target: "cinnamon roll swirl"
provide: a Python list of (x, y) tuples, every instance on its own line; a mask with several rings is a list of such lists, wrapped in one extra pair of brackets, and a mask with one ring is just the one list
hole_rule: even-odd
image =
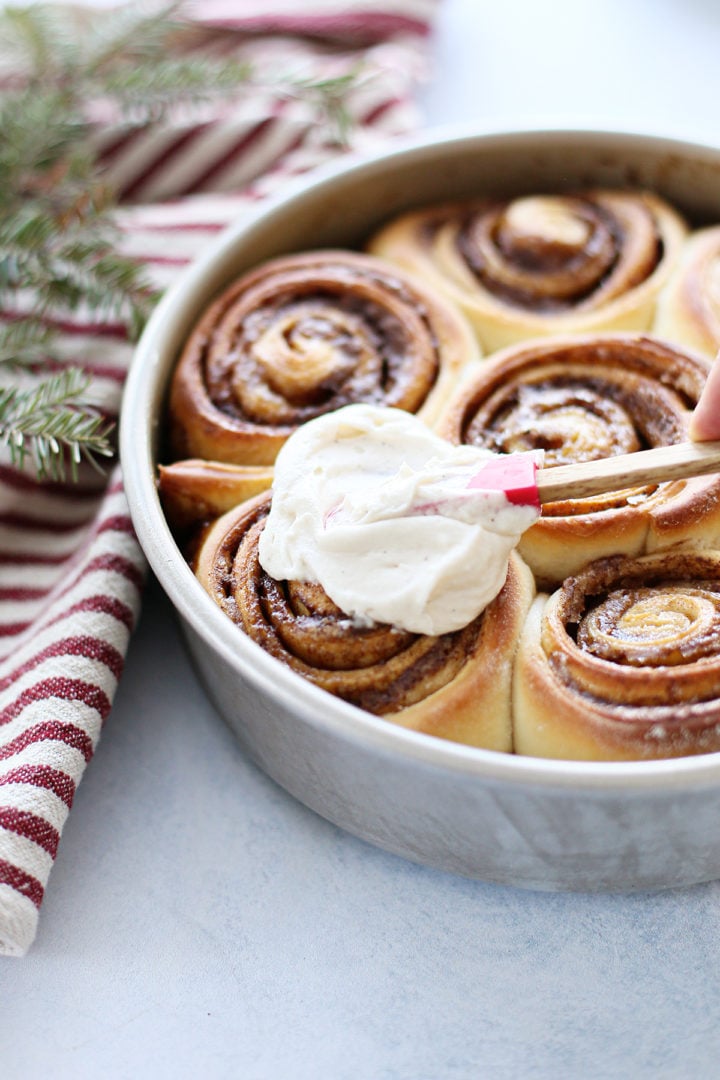
[(452, 299), (469, 318), (485, 351), (492, 351), (533, 336), (604, 330), (649, 329), (653, 321), (657, 292), (665, 283), (687, 233), (685, 221), (663, 200), (650, 192), (595, 189), (575, 193), (534, 195), (505, 201), (488, 200), (437, 206), (405, 214), (382, 229), (370, 242), (367, 249), (421, 276), (427, 283)]
[(222, 293), (205, 313), (187, 340), (172, 381), (168, 409), (171, 451), (173, 458), (198, 458), (247, 465), (271, 465), (281, 445), (300, 423), (350, 403), (363, 402), (393, 406), (417, 413), (432, 426), (461, 368), (479, 353), (470, 328), (449, 303), (436, 298), (398, 269), (368, 256), (342, 251), (320, 251), (274, 259), (245, 275)]
[[(705, 358), (645, 334), (609, 334), (539, 340), (495, 354), (461, 389), (449, 405), (438, 431), (453, 442), (470, 444), (502, 452), (544, 449), (546, 467), (592, 460), (685, 441), (690, 417), (710, 368)], [(543, 587), (553, 587), (593, 559), (612, 554), (636, 555), (688, 541), (710, 547), (720, 542), (720, 479), (710, 476), (544, 505), (542, 518), (523, 535), (518, 549)]]
[(696, 551), (688, 549), (633, 558), (617, 557), (597, 561), (566, 581), (551, 597), (539, 596), (531, 608), (518, 652), (513, 689), (515, 748), (521, 754), (568, 759), (629, 760), (676, 757), (720, 750), (720, 551)]
[(411, 729), (458, 742), (504, 751), (512, 749), (510, 714), (510, 682), (517, 641), (535, 591), (532, 577), (520, 558), (513, 555), (504, 588), (484, 612), (463, 629), (435, 637), (416, 634), (382, 624), (358, 625), (341, 612), (318, 584), (273, 580), (260, 565), (257, 546), (269, 509), (270, 495), (263, 495), (227, 513), (207, 530), (195, 556), (194, 571), (207, 592), (240, 629), (279, 661), (323, 689), (363, 709)]
[(694, 348), (713, 358), (720, 348), (720, 225), (699, 230), (690, 236), (682, 249), (679, 262), (659, 297), (653, 330), (657, 334)]

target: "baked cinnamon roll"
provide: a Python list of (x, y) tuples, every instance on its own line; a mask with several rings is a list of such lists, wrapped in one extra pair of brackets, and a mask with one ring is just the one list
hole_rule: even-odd
[(398, 407), (417, 414), (432, 426), (462, 367), (479, 354), (470, 328), (448, 302), (436, 298), (398, 269), (368, 256), (342, 251), (322, 251), (277, 258), (245, 275), (222, 293), (204, 314), (187, 341), (172, 380), (168, 413), (172, 458), (198, 458), (247, 465), (271, 465), (281, 446), (300, 423), (350, 403), (365, 402)]
[(454, 301), (470, 320), (485, 351), (492, 351), (531, 337), (549, 334), (651, 328), (657, 294), (674, 265), (687, 231), (686, 222), (663, 200), (650, 192), (595, 189), (576, 193), (540, 194), (503, 201), (486, 200), (437, 206), (408, 213), (393, 221), (372, 238), (367, 249), (411, 271)]
[(165, 515), (171, 527), (176, 530), (185, 530), (197, 525), (212, 521), (235, 506), (269, 489), (273, 481), (273, 468), (269, 466), (242, 466), (199, 459), (185, 459), (158, 467), (158, 488)]
[(240, 629), (278, 660), (319, 687), (363, 709), (411, 729), (450, 740), (502, 751), (511, 751), (510, 696), (511, 672), (517, 641), (535, 591), (531, 575), (518, 556), (512, 556), (504, 588), (484, 612), (463, 629), (436, 637), (415, 634), (383, 624), (359, 625), (341, 612), (318, 585), (274, 580), (260, 566), (258, 544), (270, 505), (270, 495), (263, 495), (227, 513), (207, 530), (195, 556), (194, 571), (207, 592)]
[(694, 348), (713, 359), (720, 348), (720, 226), (714, 226), (694, 232), (688, 239), (682, 249), (679, 262), (659, 297), (653, 330), (657, 334)]
[[(479, 446), (502, 453), (542, 448), (545, 467), (603, 458), (687, 440), (689, 419), (707, 377), (709, 362), (702, 357), (645, 334), (609, 334), (539, 340), (503, 351), (488, 359), (452, 400), (438, 431), (453, 442)], [(518, 549), (543, 587), (553, 587), (593, 559), (612, 554), (636, 555), (688, 541), (708, 547), (720, 543), (720, 479), (708, 476), (544, 505), (541, 519), (523, 535)]]
[(531, 608), (518, 652), (513, 686), (515, 749), (521, 754), (568, 759), (627, 760), (676, 757), (720, 750), (720, 551), (679, 550), (631, 559), (617, 557), (595, 562), (568, 580), (551, 597), (539, 596)]

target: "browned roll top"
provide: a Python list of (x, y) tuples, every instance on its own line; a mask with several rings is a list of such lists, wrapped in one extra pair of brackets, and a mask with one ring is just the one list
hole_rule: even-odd
[(300, 582), (277, 582), (262, 569), (258, 556), (258, 543), (270, 505), (269, 496), (251, 504), (237, 516), (234, 526), (226, 533), (209, 564), (199, 560), (197, 571), (221, 607), (248, 635), (272, 655), (320, 687), (368, 711), (379, 715), (396, 712), (428, 696), (451, 681), (472, 651), (481, 631), (482, 616), (462, 630), (436, 637), (418, 635), (386, 625), (359, 626), (339, 610), (319, 585)]
[(720, 553), (685, 550), (648, 555), (636, 560), (615, 557), (593, 563), (571, 578), (547, 601), (536, 633), (530, 619), (521, 650), (516, 680), (518, 745), (521, 752), (573, 757), (622, 758), (659, 757), (699, 753), (720, 749)]
[[(648, 335), (624, 333), (547, 338), (506, 349), (488, 360), (471, 380), (467, 380), (450, 403), (439, 431), (455, 443), (466, 443), (504, 453), (535, 449), (544, 450), (544, 467), (595, 460), (686, 440), (689, 420), (708, 374), (706, 358)], [(711, 476), (695, 480), (640, 486), (580, 499), (569, 499), (543, 505), (543, 516), (521, 539), (519, 549), (543, 587), (552, 587), (593, 559), (613, 554), (634, 555), (688, 540), (713, 545), (720, 537), (720, 481)]]
[[(542, 448), (546, 467), (580, 461), (597, 460), (617, 454), (634, 452), (650, 444), (652, 421), (656, 417), (642, 391), (648, 389), (647, 380), (622, 372), (622, 378), (594, 378), (576, 368), (565, 372), (550, 372), (544, 377), (520, 381), (499, 391), (470, 416), (462, 434), (462, 442), (491, 448), (497, 452), (509, 453)], [(679, 438), (679, 426), (671, 423), (665, 433)], [(657, 398), (656, 385), (650, 381), (651, 398)], [(615, 392), (615, 400), (607, 395)]]
[(376, 259), (348, 252), (328, 251), (279, 258), (240, 278), (213, 303), (188, 339), (172, 383), (169, 407), (172, 452), (175, 457), (198, 457), (241, 464), (271, 464), (281, 445), (298, 425), (321, 414), (357, 402), (387, 405), (418, 413), (428, 401), (439, 381), (448, 345), (453, 356), (448, 362), (452, 368), (474, 355), (474, 343), (458, 314), (413, 286), (404, 274)]
[(609, 329), (645, 329), (651, 326), (657, 293), (674, 265), (688, 227), (670, 205), (650, 192), (608, 189), (591, 189), (573, 192), (541, 193), (505, 199), (485, 199), (430, 207), (406, 213), (383, 227), (369, 242), (369, 250), (411, 270), (452, 298), (467, 315), (485, 349), (492, 352), (513, 342), (544, 334)]
[[(684, 700), (700, 701), (709, 696), (715, 697), (720, 689), (720, 564), (716, 556), (688, 550), (629, 562), (616, 559), (594, 564), (564, 584), (556, 615), (577, 646), (566, 656), (562, 666), (571, 677), (580, 652), (605, 662), (597, 670), (606, 675), (605, 663), (644, 671), (642, 678), (632, 675), (639, 689), (631, 693), (628, 702), (665, 705)], [(585, 687), (598, 694), (612, 692), (604, 678), (590, 678)], [(690, 668), (701, 660), (701, 668), (691, 672)], [(710, 683), (703, 676), (712, 670)]]
[(417, 410), (437, 375), (436, 342), (421, 310), (397, 280), (349, 261), (322, 264), (306, 259), (300, 262), (288, 260), (274, 272), (256, 276), (226, 295), (213, 335), (205, 341), (203, 360), (209, 395), (219, 408), (235, 419), (281, 426), (294, 426), (323, 412), (356, 401), (371, 401)]
[(420, 635), (379, 623), (364, 627), (341, 612), (318, 584), (274, 580), (261, 568), (257, 549), (270, 504), (269, 493), (233, 509), (207, 529), (195, 556), (194, 571), (207, 592), (240, 629), (272, 656), (315, 685), (356, 706), (411, 729), (460, 742), (505, 751), (511, 750), (510, 687), (512, 661), (521, 629), (535, 590), (530, 574), (518, 556), (512, 555), (505, 585), (490, 606), (464, 629), (438, 636)]
[(536, 196), (490, 205), (466, 217), (457, 235), (457, 248), (471, 269), (488, 290), (514, 305), (543, 312), (598, 306), (636, 286), (652, 274), (662, 255), (662, 239), (650, 207), (640, 200), (611, 192), (591, 192), (579, 195)]
[[(449, 408), (444, 432), (453, 440), (505, 453), (536, 449), (544, 450), (544, 467), (593, 460), (679, 442), (686, 438), (688, 416), (698, 399), (708, 371), (705, 361), (648, 335), (615, 334), (550, 340), (498, 353), (460, 393)], [(579, 514), (632, 499), (638, 505), (637, 490), (554, 504), (542, 508), (544, 515)]]

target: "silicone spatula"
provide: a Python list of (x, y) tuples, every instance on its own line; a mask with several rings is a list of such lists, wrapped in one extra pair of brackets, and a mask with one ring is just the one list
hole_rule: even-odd
[(544, 503), (583, 498), (633, 487), (694, 477), (720, 471), (720, 442), (687, 442), (591, 461), (539, 469), (534, 453), (527, 452), (497, 456), (482, 467), (469, 482), (468, 487), (504, 492), (510, 503), (540, 507)]

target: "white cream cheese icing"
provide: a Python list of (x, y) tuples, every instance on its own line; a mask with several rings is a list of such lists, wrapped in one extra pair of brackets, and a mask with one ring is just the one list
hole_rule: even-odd
[(433, 433), (415, 416), (399, 409), (355, 404), (324, 415), (299, 427), (283, 447), (276, 461), (271, 510), (259, 542), (260, 565), (276, 580), (316, 581), (343, 612), (363, 625), (378, 621), (418, 633), (437, 635), (462, 628), (475, 618), (499, 592), (505, 581), (510, 554), (522, 534), (540, 515), (537, 506), (511, 504), (502, 491), (468, 487), (468, 483), (495, 454), (479, 448), (452, 445)]

